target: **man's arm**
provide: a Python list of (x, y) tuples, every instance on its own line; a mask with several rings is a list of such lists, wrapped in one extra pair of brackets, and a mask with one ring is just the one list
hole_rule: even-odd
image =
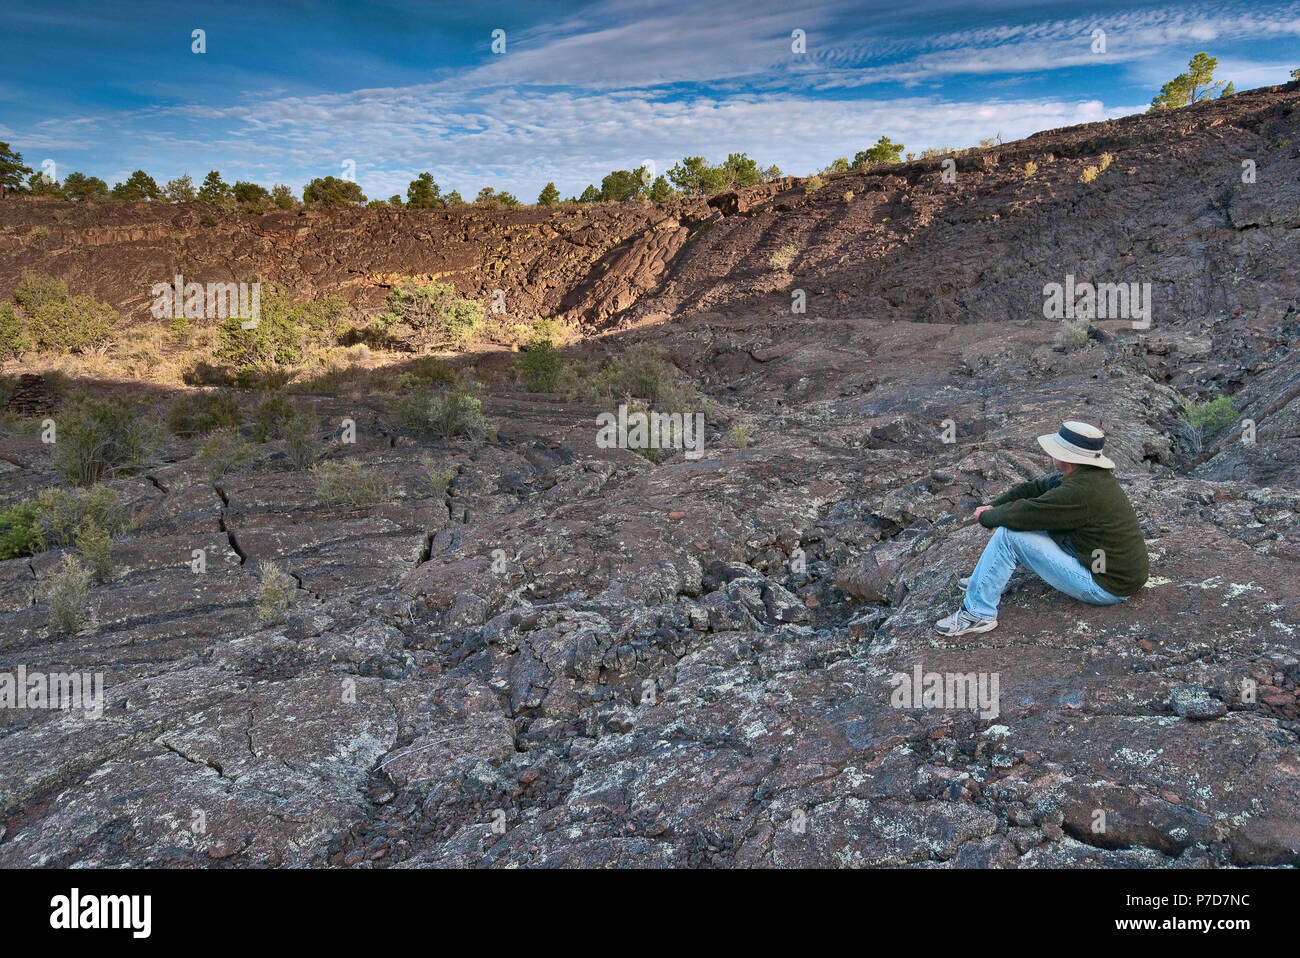
[(1058, 483), (1036, 497), (1015, 499), (984, 511), (978, 517), (979, 523), (989, 529), (1001, 526), (1016, 531), (1067, 531), (1084, 525), (1090, 516), (1091, 508), (1072, 486), (1063, 486)]

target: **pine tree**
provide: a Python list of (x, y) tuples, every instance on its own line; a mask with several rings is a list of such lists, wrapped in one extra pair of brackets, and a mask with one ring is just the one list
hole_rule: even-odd
[(21, 193), (25, 191), (24, 178), (34, 171), (22, 163), (23, 158), (21, 153), (11, 150), (9, 144), (5, 142), (0, 142), (0, 199), (4, 198), (10, 192)]

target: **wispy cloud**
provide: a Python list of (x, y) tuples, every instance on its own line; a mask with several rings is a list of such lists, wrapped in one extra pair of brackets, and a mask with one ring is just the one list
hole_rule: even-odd
[[(28, 152), (55, 152), (63, 169), (92, 165), (92, 172), (143, 167), (161, 177), (219, 169), (230, 179), (284, 179), (297, 186), (313, 175), (338, 174), (349, 159), (369, 196), (402, 192), (412, 175), (428, 168), (445, 187), (470, 192), (487, 183), (530, 197), (549, 179), (571, 194), (610, 171), (652, 159), (661, 170), (685, 154), (719, 157), (740, 150), (792, 172), (810, 172), (839, 155), (850, 155), (884, 134), (913, 148), (966, 145), (997, 132), (1010, 139), (1048, 128), (1132, 113), (1202, 45), (1222, 47), (1220, 74), (1242, 88), (1286, 80), (1285, 51), (1300, 33), (1300, 3), (1137, 6), (1117, 0), (1035, 5), (1015, 0), (990, 0), (977, 8), (958, 0), (918, 0), (904, 8), (834, 0), (799, 9), (775, 0), (719, 0), (704, 6), (680, 0), (604, 0), (561, 12), (519, 4), (458, 10), (458, 35), (440, 38), (433, 57), (405, 36), (365, 34), (374, 23), (401, 22), (417, 33), (431, 14), (408, 0), (389, 0), (355, 23), (356, 39), (338, 32), (342, 8), (308, 23), (281, 24), (263, 8), (248, 16), (258, 42), (281, 26), (299, 41), (277, 47), (278, 59), (239, 55), (239, 18), (213, 19), (219, 57), (182, 60), (181, 71), (136, 70), (125, 78), (133, 94), (108, 107), (90, 104), (8, 117), (3, 135)], [(377, 82), (371, 87), (341, 88), (333, 75), (360, 64)], [(18, 20), (27, 33), (52, 30), (58, 17), (27, 11)], [(499, 23), (506, 32), (506, 54), (489, 52), (490, 32)], [(160, 78), (168, 82), (167, 96), (138, 96)], [(791, 32), (806, 33), (806, 53), (792, 50)], [(1092, 49), (1096, 29), (1107, 34), (1104, 53)], [(183, 23), (164, 28), (184, 41)], [(238, 78), (238, 87), (221, 87), (221, 77)], [(175, 8), (156, 7), (154, 22)], [(23, 80), (9, 80), (21, 100)]]

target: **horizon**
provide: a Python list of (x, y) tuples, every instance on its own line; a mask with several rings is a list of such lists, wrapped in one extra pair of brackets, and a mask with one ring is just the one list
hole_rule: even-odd
[[(1199, 5), (994, 3), (975, 10), (949, 0), (928, 0), (901, 12), (832, 1), (795, 13), (774, 4), (724, 2), (703, 13), (682, 2), (418, 4), (398, 0), (362, 6), (287, 4), (271, 12), (244, 3), (192, 5), (182, 10), (151, 1), (113, 12), (85, 2), (12, 10), (0, 50), (15, 69), (0, 85), (4, 108), (0, 136), (35, 170), (52, 161), (56, 179), (76, 170), (115, 185), (140, 168), (161, 184), (187, 173), (197, 186), (211, 169), (228, 182), (287, 183), (297, 195), (315, 177), (355, 178), (370, 200), (401, 194), (416, 175), (429, 170), (444, 193), (456, 190), (467, 200), (486, 185), (532, 203), (547, 181), (573, 197), (614, 169), (633, 170), (648, 159), (661, 174), (684, 156), (701, 155), (716, 164), (735, 151), (792, 176), (809, 174), (886, 136), (912, 151), (973, 146), (986, 137), (1013, 141), (1039, 131), (1144, 112), (1155, 94), (1201, 50), (1219, 59), (1218, 79), (1233, 82), (1237, 91), (1284, 83), (1299, 61), (1300, 3)], [(39, 64), (62, 64), (57, 83), (46, 80)], [(193, 31), (202, 29), (205, 52), (195, 53)], [(804, 31), (805, 53), (794, 52), (796, 30)]]

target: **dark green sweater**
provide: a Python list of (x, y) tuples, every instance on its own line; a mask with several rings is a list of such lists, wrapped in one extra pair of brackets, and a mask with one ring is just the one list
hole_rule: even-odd
[(1109, 469), (1079, 465), (1066, 476), (1055, 474), (1018, 485), (994, 501), (993, 506), (980, 515), (979, 523), (988, 528), (1004, 527), (1016, 531), (1045, 531), (1063, 549), (1091, 571), (1094, 563), (1094, 550), (1104, 550), (1104, 571), (1092, 572), (1093, 578), (1102, 588), (1115, 595), (1129, 596), (1137, 592), (1148, 579), (1148, 557), (1138, 519), (1127, 497)]

